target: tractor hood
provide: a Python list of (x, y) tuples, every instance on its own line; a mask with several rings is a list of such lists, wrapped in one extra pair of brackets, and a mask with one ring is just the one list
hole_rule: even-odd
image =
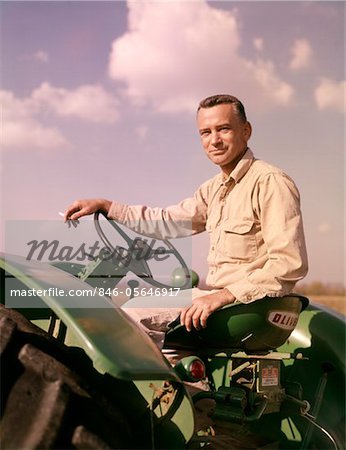
[[(151, 340), (121, 309), (117, 307), (107, 298), (98, 294), (97, 289), (70, 274), (48, 264), (35, 261), (29, 261), (22, 257), (11, 255), (0, 254), (1, 282), (2, 286), (1, 301), (8, 307), (13, 307), (19, 310), (23, 309), (40, 308), (36, 311), (47, 309), (48, 314), (51, 309), (65, 324), (75, 338), (74, 342), (84, 349), (93, 362), (95, 368), (102, 373), (108, 373), (117, 378), (128, 380), (167, 379), (179, 381), (176, 375), (159, 350)], [(88, 293), (81, 295), (83, 291)]]

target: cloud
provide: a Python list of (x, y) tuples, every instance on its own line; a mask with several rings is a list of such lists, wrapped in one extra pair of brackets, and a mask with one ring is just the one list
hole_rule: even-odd
[(49, 60), (49, 56), (47, 52), (42, 50), (38, 50), (33, 56), (34, 60), (44, 63), (47, 63)]
[(343, 113), (345, 110), (345, 103), (346, 81), (340, 81), (339, 83), (333, 80), (322, 78), (314, 93), (316, 103), (319, 110), (324, 110), (328, 109)]
[(231, 93), (237, 95), (253, 108), (263, 108), (290, 104), (294, 93), (292, 87), (280, 78), (273, 61), (264, 60), (250, 61), (240, 55), (241, 40), (239, 30), (239, 19), (235, 10), (227, 11), (214, 8), (205, 1), (193, 2), (128, 2), (129, 15), (128, 20), (128, 31), (113, 42), (109, 60), (109, 74), (112, 79), (123, 82), (125, 94), (134, 104), (151, 107), (160, 112), (175, 112), (195, 110), (197, 102), (205, 96), (217, 93)]
[[(56, 117), (70, 117), (94, 123), (114, 123), (118, 118), (118, 101), (98, 85), (83, 85), (73, 90), (55, 87), (46, 82), (25, 98), (17, 98), (11, 91), (0, 91), (0, 100), (3, 112), (2, 127), (2, 144), (4, 148), (25, 149), (29, 148), (42, 149), (69, 149), (71, 145), (59, 129), (55, 126), (42, 125), (49, 119), (56, 122)], [(48, 117), (48, 112), (53, 113), (52, 117)]]
[(36, 149), (40, 150), (65, 149), (70, 148), (70, 144), (60, 131), (53, 127), (44, 127), (35, 117), (38, 111), (36, 107), (30, 99), (19, 99), (14, 96), (12, 92), (6, 91), (0, 91), (0, 100), (2, 111), (2, 119), (1, 146), (5, 149), (20, 149), (27, 150)]
[(271, 92), (271, 100), (275, 100), (275, 103), (285, 105), (290, 103), (293, 97), (294, 93), (293, 87), (279, 78), (275, 71), (275, 67), (273, 63), (269, 61), (258, 59), (256, 63), (250, 62), (250, 61), (246, 64), (250, 71), (252, 72), (255, 79), (262, 88), (267, 92)]
[(65, 149), (71, 146), (58, 129), (45, 127), (35, 120), (20, 120), (18, 121), (4, 121), (2, 133), (3, 137), (1, 141), (4, 148), (25, 149), (30, 150), (33, 148), (41, 150), (45, 149), (49, 150), (54, 149)]
[(309, 67), (311, 63), (313, 52), (310, 44), (307, 39), (301, 38), (303, 39), (296, 39), (291, 49), (292, 57), (289, 65), (290, 69), (294, 70), (298, 70), (305, 69)]
[(262, 51), (264, 46), (264, 43), (262, 38), (256, 38), (253, 40), (253, 44), (255, 48), (259, 51)]
[(45, 82), (37, 89), (32, 94), (32, 99), (42, 105), (49, 108), (59, 116), (68, 117), (74, 117), (91, 122), (102, 123), (114, 123), (118, 118), (118, 102), (99, 85), (83, 85), (73, 90), (69, 90), (62, 88), (53, 87), (49, 83)]
[(332, 228), (330, 224), (328, 223), (321, 223), (318, 227), (318, 231), (323, 234), (326, 233), (328, 233)]
[(148, 130), (149, 130), (148, 126), (144, 125), (139, 125), (135, 130), (135, 132), (137, 136), (139, 141), (142, 142), (146, 140), (148, 134)]

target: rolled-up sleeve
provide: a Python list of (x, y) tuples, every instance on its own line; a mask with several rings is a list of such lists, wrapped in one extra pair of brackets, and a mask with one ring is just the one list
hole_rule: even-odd
[(188, 236), (199, 233), (205, 230), (206, 217), (207, 213), (207, 205), (204, 192), (207, 186), (202, 185), (196, 192), (193, 197), (188, 198), (175, 205), (169, 206), (166, 208), (153, 208), (142, 205), (128, 205), (117, 202), (113, 202), (108, 214), (108, 218), (115, 220), (136, 232), (147, 236), (162, 239), (170, 239)]

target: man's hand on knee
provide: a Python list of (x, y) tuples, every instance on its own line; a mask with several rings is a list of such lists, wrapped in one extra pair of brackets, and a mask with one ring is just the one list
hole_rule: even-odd
[(192, 327), (198, 330), (198, 329), (206, 327), (208, 317), (215, 311), (223, 306), (233, 303), (235, 301), (235, 297), (227, 289), (223, 289), (218, 292), (206, 295), (201, 297), (196, 298), (192, 301), (192, 305), (184, 309), (181, 313), (180, 317), (180, 321), (181, 325), (185, 326), (188, 331), (191, 331)]

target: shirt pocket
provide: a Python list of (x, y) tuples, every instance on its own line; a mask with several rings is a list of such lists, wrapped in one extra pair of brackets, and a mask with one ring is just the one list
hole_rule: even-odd
[(221, 229), (220, 244), (220, 252), (234, 260), (245, 261), (251, 261), (257, 256), (256, 232), (256, 227), (254, 219), (244, 219), (230, 218), (223, 222)]

